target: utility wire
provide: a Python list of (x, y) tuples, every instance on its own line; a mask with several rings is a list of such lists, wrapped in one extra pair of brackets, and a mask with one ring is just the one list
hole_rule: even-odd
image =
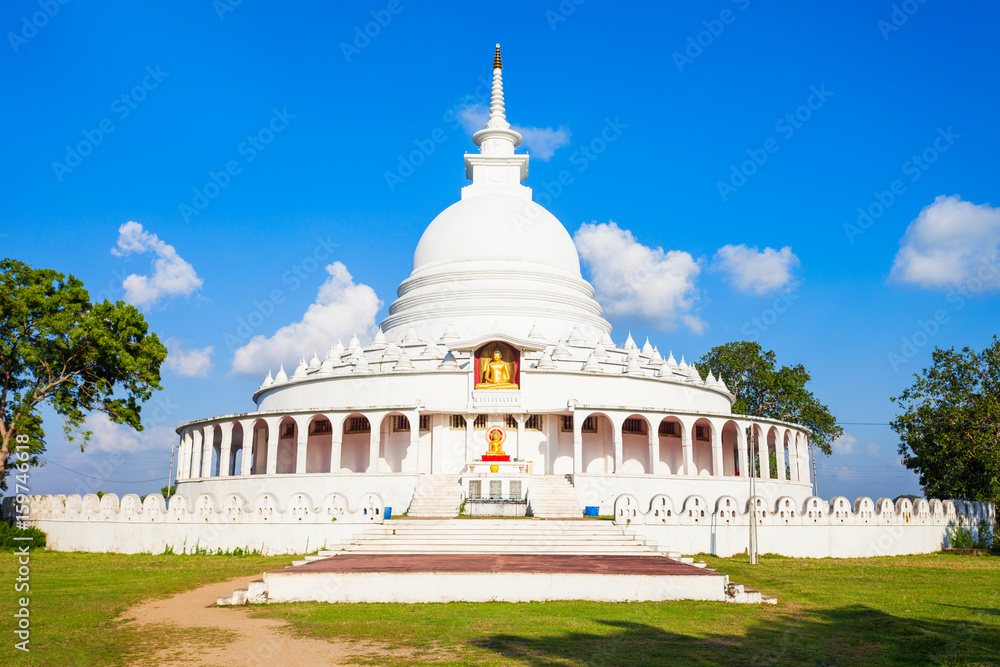
[(159, 477), (146, 480), (132, 480), (128, 481), (124, 480), (115, 480), (94, 476), (79, 472), (70, 468), (61, 465), (44, 457), (40, 456), (41, 459), (51, 464), (77, 475), (104, 482), (114, 483), (131, 484), (146, 483), (156, 481), (162, 481), (162, 477)]

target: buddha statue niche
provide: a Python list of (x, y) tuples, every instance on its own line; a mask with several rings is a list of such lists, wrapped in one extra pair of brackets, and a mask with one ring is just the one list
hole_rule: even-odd
[(475, 385), (475, 389), (518, 389), (518, 385), (512, 381), (513, 369), (513, 363), (504, 361), (500, 347), (494, 349), (492, 358), (482, 359), (480, 364), (481, 368), (480, 382)]

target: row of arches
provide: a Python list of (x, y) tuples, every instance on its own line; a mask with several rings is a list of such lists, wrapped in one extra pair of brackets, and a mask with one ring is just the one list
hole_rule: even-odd
[[(753, 422), (727, 417), (578, 409), (570, 413), (534, 415), (507, 415), (502, 421), (510, 430), (508, 452), (534, 463), (534, 471), (555, 474), (635, 474), (728, 477), (745, 477), (751, 468), (757, 478), (796, 482), (808, 482), (808, 443), (806, 431), (781, 423)], [(402, 411), (257, 416), (194, 426), (182, 430), (178, 479), (278, 474), (459, 472), (486, 449), (473, 432), (485, 428), (486, 415), (421, 414), (417, 409)]]

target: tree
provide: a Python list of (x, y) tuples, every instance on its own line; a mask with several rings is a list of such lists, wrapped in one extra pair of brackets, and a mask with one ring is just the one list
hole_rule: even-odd
[(14, 259), (0, 260), (0, 488), (6, 488), (6, 478), (12, 463), (38, 465), (46, 444), (40, 409), (46, 403), (64, 420), (64, 430), (69, 441), (79, 438), (82, 451), (92, 434), (83, 427), (88, 412), (103, 412), (113, 422), (141, 430), (140, 407), (160, 386), (159, 369), (168, 352), (154, 333), (148, 332), (147, 323), (135, 307), (121, 302), (92, 303), (82, 281), (49, 269), (34, 269)]
[(812, 430), (810, 445), (829, 455), (832, 451), (832, 442), (844, 433), (827, 407), (804, 387), (812, 378), (802, 365), (776, 367), (774, 351), (764, 351), (757, 342), (737, 341), (714, 347), (697, 361), (700, 374), (704, 379), (710, 370), (723, 378), (727, 386), (736, 399), (733, 409), (735, 413), (788, 421), (803, 425)]
[(928, 497), (1000, 502), (1000, 340), (994, 335), (992, 344), (978, 354), (968, 346), (960, 350), (935, 348), (932, 355), (933, 365), (914, 375), (916, 381), (899, 396), (890, 398), (904, 411), (890, 425), (900, 438), (899, 450), (905, 466), (918, 472), (921, 486)]

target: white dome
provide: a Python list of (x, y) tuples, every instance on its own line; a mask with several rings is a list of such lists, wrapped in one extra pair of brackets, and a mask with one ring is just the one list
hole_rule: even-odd
[(414, 253), (413, 271), (416, 273), (428, 267), (447, 263), (497, 261), (522, 262), (546, 265), (569, 272), (576, 276), (580, 276), (580, 261), (572, 238), (557, 218), (544, 208), (519, 194), (491, 193), (462, 199), (440, 213), (425, 230)]

